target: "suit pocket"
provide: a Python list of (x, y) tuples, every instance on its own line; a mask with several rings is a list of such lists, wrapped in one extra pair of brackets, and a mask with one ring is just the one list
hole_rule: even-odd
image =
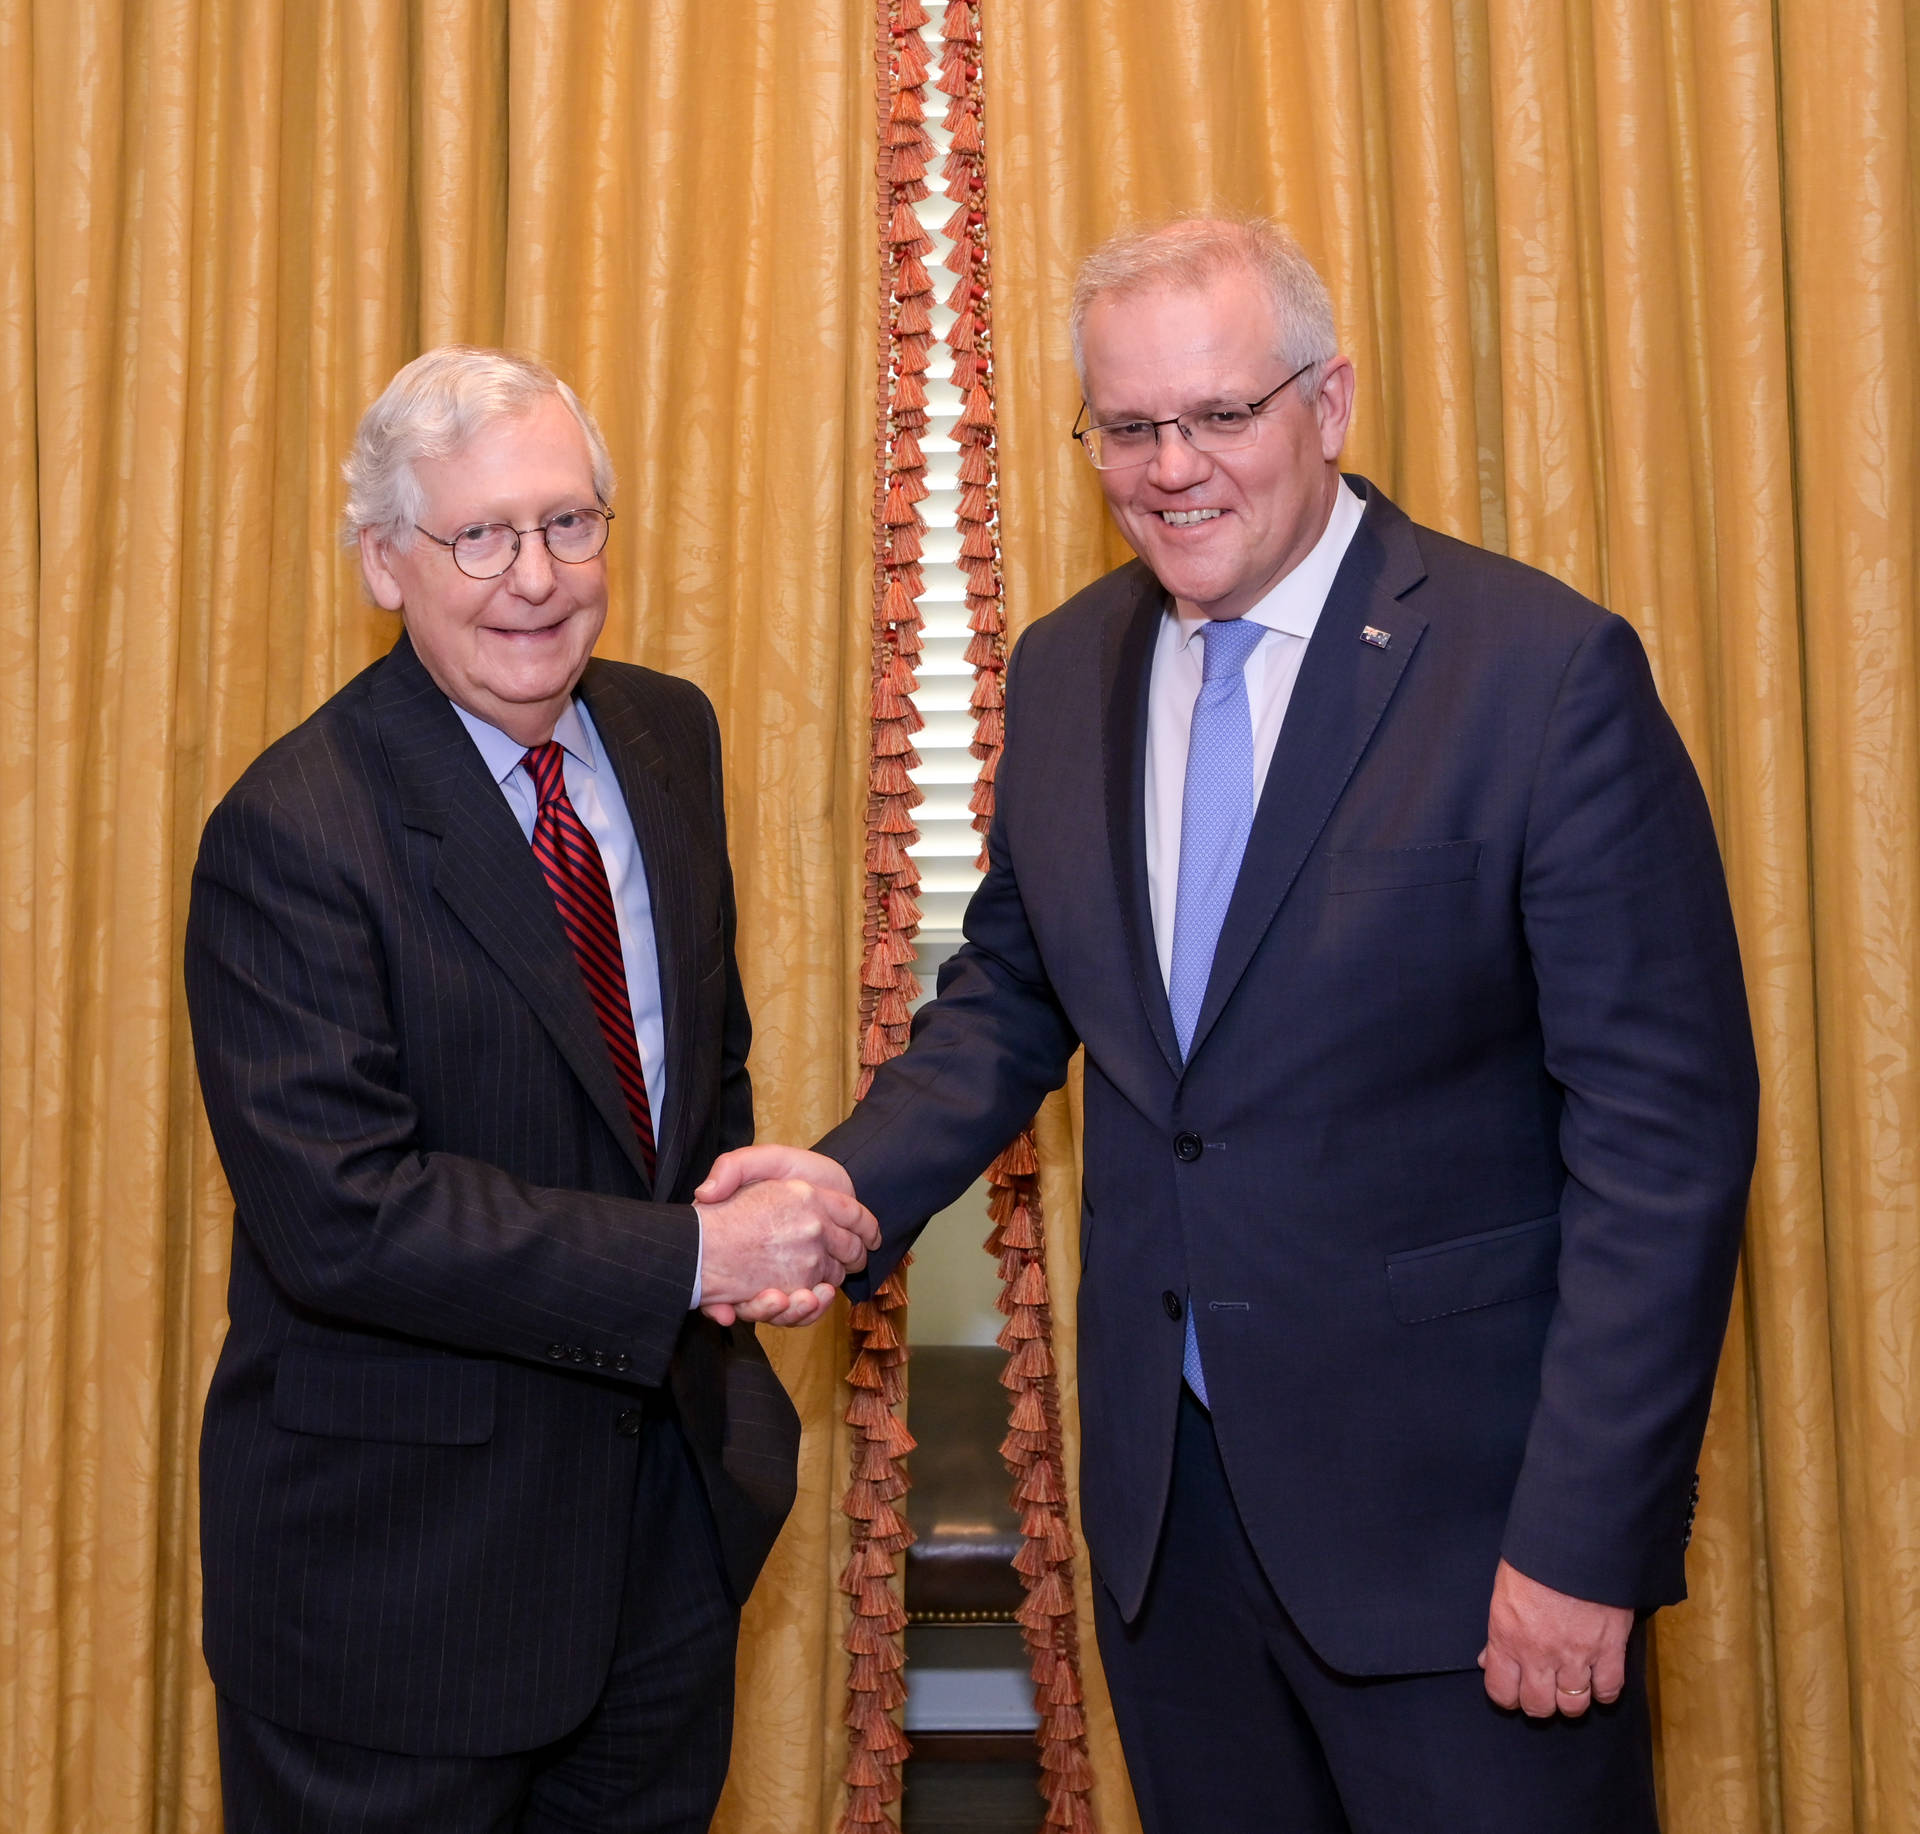
[(1352, 850), (1329, 855), (1329, 891), (1334, 894), (1396, 889), (1473, 880), (1477, 875), (1482, 843), (1476, 840), (1457, 840), (1378, 850)]
[(1420, 1248), (1389, 1257), (1386, 1265), (1395, 1316), (1402, 1323), (1415, 1324), (1556, 1290), (1560, 1240), (1558, 1214)]
[(458, 1359), (341, 1355), (295, 1348), (283, 1352), (276, 1372), (272, 1416), (276, 1425), (292, 1432), (412, 1445), (474, 1445), (488, 1442), (494, 1431), (496, 1371), (490, 1364)]

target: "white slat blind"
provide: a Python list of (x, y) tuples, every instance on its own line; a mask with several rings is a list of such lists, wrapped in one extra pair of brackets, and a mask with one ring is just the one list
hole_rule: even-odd
[[(924, 623), (915, 704), (926, 723), (914, 742), (924, 762), (911, 774), (927, 800), (913, 812), (922, 838), (909, 850), (921, 873), (920, 971), (928, 975), (959, 941), (964, 909), (981, 876), (975, 865), (982, 843), (968, 806), (980, 767), (969, 751), (975, 724), (969, 704), (974, 671), (963, 655), (970, 639), (965, 601), (966, 577), (957, 564), (959, 534), (956, 525), (958, 447), (952, 436), (963, 403), (947, 376), (949, 364), (938, 357), (926, 377), (929, 425), (921, 441), (930, 495), (918, 506), (926, 524), (922, 565), (926, 588), (919, 604)], [(925, 265), (951, 283), (942, 263), (952, 246), (941, 230), (953, 207), (935, 177), (950, 147), (941, 111), (929, 108), (926, 126), (936, 151), (928, 166), (933, 193), (916, 206), (916, 214), (934, 248)], [(948, 287), (937, 283), (932, 315), (937, 352), (946, 357), (944, 340), (955, 316), (941, 300)], [(939, 67), (942, 41), (936, 19), (921, 29), (936, 71)]]

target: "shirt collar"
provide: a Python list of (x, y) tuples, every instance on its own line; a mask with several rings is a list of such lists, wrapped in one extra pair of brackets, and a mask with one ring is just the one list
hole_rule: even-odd
[[(1344, 554), (1364, 514), (1365, 503), (1342, 478), (1326, 525), (1311, 551), (1243, 616), (1246, 620), (1304, 639), (1311, 638)], [(1210, 620), (1204, 615), (1175, 609), (1181, 647), (1189, 645)]]
[[(479, 750), (495, 782), (503, 784), (522, 763), (528, 747), (456, 703), (449, 703)], [(594, 763), (591, 744), (577, 701), (570, 698), (555, 724), (553, 736), (573, 759), (591, 771)]]

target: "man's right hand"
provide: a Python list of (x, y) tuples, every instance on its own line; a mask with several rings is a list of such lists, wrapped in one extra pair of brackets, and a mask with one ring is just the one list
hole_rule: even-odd
[[(851, 1193), (850, 1182), (837, 1163), (791, 1149), (751, 1148), (728, 1158), (755, 1160), (751, 1170), (731, 1177), (711, 1175), (694, 1197), (702, 1229), (702, 1310), (725, 1325), (744, 1315), (751, 1322), (800, 1324), (819, 1316), (846, 1275), (863, 1267), (869, 1250), (878, 1246), (878, 1224)], [(815, 1161), (823, 1184), (808, 1181), (816, 1165), (790, 1170), (805, 1161)]]

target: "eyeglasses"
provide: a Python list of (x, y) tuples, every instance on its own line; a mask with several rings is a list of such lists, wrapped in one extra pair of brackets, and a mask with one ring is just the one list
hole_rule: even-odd
[[(1160, 429), (1174, 425), (1193, 448), (1207, 453), (1251, 446), (1257, 437), (1258, 415), (1287, 388), (1322, 359), (1316, 358), (1303, 365), (1256, 402), (1197, 408), (1165, 420), (1134, 419), (1081, 428), (1077, 416), (1072, 435), (1083, 447), (1095, 469), (1106, 471), (1124, 469), (1147, 463), (1159, 449)], [(1088, 411), (1083, 401), (1080, 416)]]
[(503, 523), (476, 523), (460, 529), (452, 538), (442, 538), (416, 524), (417, 531), (451, 552), (455, 564), (469, 577), (480, 581), (496, 578), (508, 572), (518, 559), (523, 535), (540, 534), (553, 561), (580, 564), (600, 554), (607, 544), (613, 511), (602, 508), (578, 508), (558, 513), (545, 522), (523, 530)]

